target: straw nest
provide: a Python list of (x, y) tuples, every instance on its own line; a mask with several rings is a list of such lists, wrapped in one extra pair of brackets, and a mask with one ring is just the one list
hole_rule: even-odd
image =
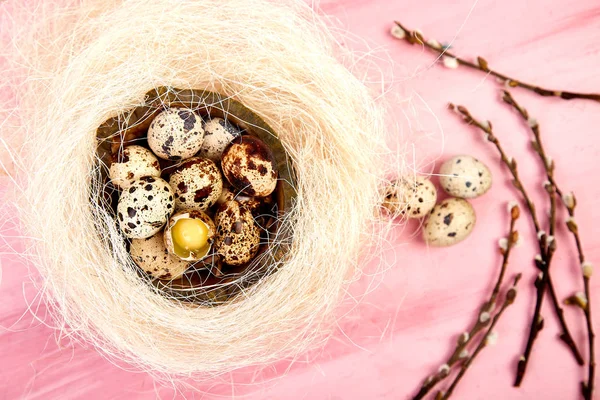
[[(54, 313), (56, 325), (69, 335), (90, 342), (112, 359), (125, 361), (153, 373), (171, 376), (216, 374), (298, 355), (326, 338), (347, 285), (374, 254), (386, 231), (379, 223), (380, 190), (387, 171), (383, 115), (364, 85), (339, 61), (353, 58), (341, 48), (325, 24), (303, 1), (229, 0), (178, 1), (168, 0), (81, 1), (59, 7), (43, 0), (27, 20), (12, 26), (10, 82), (5, 80), (17, 100), (15, 107), (3, 107), (8, 122), (3, 127), (3, 137), (18, 136), (23, 143), (19, 150), (12, 149), (20, 197), (18, 203), (25, 236), (31, 239), (28, 255), (44, 279), (41, 290)], [(114, 222), (114, 214), (104, 205), (102, 173), (104, 167), (98, 153), (97, 128), (109, 119), (125, 117), (130, 110), (145, 105), (147, 92), (164, 87), (210, 91), (241, 103), (275, 132), (286, 151), (293, 177), (294, 201), (280, 218), (279, 232), (285, 232), (286, 254), (263, 253), (269, 271), (243, 287), (242, 277), (227, 284), (244, 288), (219, 306), (174, 300), (141, 277), (129, 256), (123, 239)]]

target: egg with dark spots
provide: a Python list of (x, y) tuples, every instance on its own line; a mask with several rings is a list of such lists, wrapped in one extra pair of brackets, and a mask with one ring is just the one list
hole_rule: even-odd
[(113, 185), (123, 190), (128, 189), (132, 181), (143, 176), (160, 176), (161, 170), (158, 159), (151, 151), (141, 146), (133, 145), (125, 148), (115, 156), (113, 161), (110, 166), (109, 173), (110, 178)]
[(170, 255), (164, 243), (163, 232), (159, 232), (149, 238), (141, 239), (134, 239), (131, 241), (130, 254), (133, 261), (143, 270), (154, 278), (165, 280), (169, 280), (179, 278), (189, 268), (190, 263), (179, 259)]
[(168, 183), (164, 180), (158, 177), (146, 176), (133, 181), (128, 190), (122, 192), (117, 205), (117, 214), (120, 227), (126, 237), (131, 238), (140, 239), (147, 238), (157, 233), (165, 224), (174, 210), (174, 194)]
[(460, 198), (450, 198), (443, 201), (432, 209), (423, 226), (423, 235), (427, 244), (440, 247), (453, 245), (460, 242), (468, 237), (474, 228), (476, 221), (475, 211), (469, 202)]
[(205, 158), (193, 157), (184, 162), (174, 170), (169, 179), (169, 183), (174, 191), (176, 210), (194, 210), (205, 211), (215, 203), (221, 195), (223, 187), (223, 181), (220, 170), (213, 161)]
[(205, 132), (202, 126), (203, 122), (202, 118), (192, 110), (181, 108), (170, 108), (160, 113), (155, 117), (150, 126), (148, 132), (148, 144), (151, 150), (159, 157), (166, 160), (181, 160), (189, 158), (193, 156), (199, 151), (203, 144)]
[(259, 139), (252, 136), (241, 136), (230, 143), (223, 153), (221, 163), (223, 173), (228, 182), (237, 190), (249, 196), (264, 197), (268, 196), (275, 190), (277, 183), (278, 172), (276, 168), (274, 155), (267, 145)]
[(441, 186), (451, 196), (469, 199), (478, 197), (486, 193), (492, 187), (492, 176), (488, 167), (477, 159), (471, 156), (464, 155), (461, 155), (450, 158), (441, 165), (439, 173)]
[(260, 243), (260, 231), (254, 220), (253, 216), (250, 210), (237, 201), (233, 200), (222, 204), (219, 208), (215, 216), (215, 223), (217, 230), (215, 245), (216, 252), (222, 257), (224, 263), (231, 265), (240, 265), (249, 262), (257, 253)]
[(215, 162), (219, 162), (223, 152), (230, 142), (241, 135), (241, 131), (229, 122), (221, 118), (214, 118), (204, 123), (203, 127), (205, 131), (204, 141), (198, 155), (202, 157), (210, 159)]
[(241, 193), (233, 193), (229, 187), (224, 186), (220, 196), (217, 200), (216, 204), (220, 205), (229, 201), (235, 200), (244, 205), (248, 209), (255, 215), (260, 211), (264, 204), (269, 204), (269, 198), (263, 198), (248, 196)]
[(393, 181), (386, 189), (386, 195), (383, 205), (388, 210), (392, 217), (404, 216), (408, 218), (421, 218), (427, 215), (435, 205), (437, 198), (437, 190), (431, 181), (425, 177), (419, 176), (409, 176)]

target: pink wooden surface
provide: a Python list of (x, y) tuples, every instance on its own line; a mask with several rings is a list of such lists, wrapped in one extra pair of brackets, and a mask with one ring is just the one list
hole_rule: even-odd
[[(356, 293), (371, 283), (376, 287), (339, 323), (341, 333), (308, 362), (301, 360), (287, 371), (285, 362), (258, 374), (240, 373), (197, 385), (200, 391), (194, 393), (183, 388), (177, 394), (189, 398), (229, 398), (244, 395), (253, 399), (403, 399), (414, 393), (425, 375), (436, 370), (451, 350), (455, 336), (465, 328), (491, 287), (498, 267), (497, 239), (507, 231), (506, 201), (516, 198), (492, 149), (443, 107), (449, 101), (469, 106), (474, 114), (491, 120), (508, 152), (520, 160), (521, 172), (541, 206), (543, 199), (541, 171), (528, 146), (529, 136), (519, 119), (500, 102), (496, 83), (480, 74), (464, 70), (450, 71), (432, 64), (431, 54), (389, 38), (390, 20), (397, 19), (442, 41), (453, 41), (455, 51), (466, 56), (482, 55), (497, 69), (547, 86), (584, 91), (600, 91), (600, 8), (596, 0), (505, 0), (427, 0), (419, 1), (361, 0), (322, 1), (322, 12), (336, 18), (352, 33), (366, 39), (371, 46), (388, 50), (394, 65), (394, 81), (387, 84), (392, 100), (410, 96), (431, 139), (421, 139), (415, 151), (417, 161), (467, 152), (488, 163), (495, 177), (495, 186), (485, 197), (473, 201), (479, 221), (473, 236), (453, 249), (428, 249), (406, 229), (384, 255), (391, 265), (384, 274), (358, 283)], [(27, 304), (35, 304), (37, 315), (44, 321), (44, 307), (36, 302), (26, 267), (13, 253), (23, 251), (23, 244), (14, 235), (10, 207), (4, 204), (1, 215), (0, 233), (8, 244), (0, 246), (0, 399), (140, 398), (173, 397), (173, 389), (162, 387), (147, 375), (111, 364), (92, 349), (80, 344), (56, 343), (54, 331), (26, 312)], [(524, 346), (525, 330), (534, 302), (532, 280), (535, 274), (531, 261), (535, 251), (527, 218), (518, 221), (526, 243), (515, 251), (509, 273), (524, 272), (519, 298), (498, 326), (498, 345), (484, 350), (456, 392), (457, 399), (578, 399), (578, 383), (585, 375), (556, 337), (558, 328), (550, 308), (545, 306), (546, 326), (539, 339), (522, 389), (511, 388), (516, 361)], [(596, 224), (600, 222), (598, 174), (600, 103), (543, 99), (516, 89), (513, 94), (540, 121), (547, 149), (557, 162), (557, 178), (565, 190), (574, 190), (579, 197), (578, 220), (588, 258), (598, 264), (600, 251)], [(561, 229), (554, 273), (561, 299), (582, 287), (572, 241)], [(567, 318), (581, 349), (587, 354), (583, 321), (577, 310), (567, 309)], [(410, 111), (408, 103), (396, 101), (391, 121), (406, 125), (404, 114)], [(600, 285), (597, 276), (593, 281), (596, 330), (600, 332)], [(439, 118), (440, 131), (428, 108)], [(4, 178), (1, 197), (10, 183)]]

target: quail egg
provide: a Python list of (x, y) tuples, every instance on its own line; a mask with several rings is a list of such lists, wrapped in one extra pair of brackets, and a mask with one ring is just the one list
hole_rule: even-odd
[(477, 159), (471, 156), (465, 155), (459, 155), (446, 161), (441, 165), (439, 173), (441, 187), (451, 196), (463, 198), (475, 198), (481, 196), (489, 190), (492, 184), (492, 176), (490, 171), (487, 166)]
[(274, 190), (277, 184), (277, 179), (278, 173), (275, 164), (275, 160), (273, 154), (266, 144), (257, 138), (250, 136), (243, 136), (233, 140), (223, 153), (221, 164), (224, 175), (234, 188), (250, 196), (265, 197), (271, 194)]
[(120, 227), (126, 237), (140, 239), (150, 237), (159, 231), (165, 224), (174, 210), (174, 194), (171, 188), (167, 182), (160, 178), (150, 176), (146, 176), (133, 181), (128, 189), (122, 192), (117, 205), (117, 215)]
[(240, 130), (227, 121), (221, 118), (214, 118), (204, 123), (203, 127), (205, 131), (204, 141), (198, 155), (210, 159), (215, 162), (219, 162), (223, 152), (230, 142), (241, 135)]
[(234, 200), (226, 202), (220, 206), (215, 216), (215, 223), (217, 227), (217, 231), (215, 243), (217, 253), (221, 255), (225, 263), (231, 265), (240, 265), (249, 262), (257, 252), (260, 244), (260, 231), (255, 222), (252, 213), (245, 206)]
[(224, 186), (220, 196), (217, 200), (216, 204), (220, 205), (229, 201), (235, 200), (242, 204), (247, 208), (254, 214), (260, 210), (261, 206), (266, 203), (269, 203), (267, 199), (248, 196), (241, 194), (236, 195), (236, 193), (232, 192), (230, 188)]
[(109, 175), (113, 185), (121, 189), (126, 189), (130, 187), (131, 182), (143, 176), (160, 176), (161, 170), (158, 160), (151, 151), (143, 147), (136, 145), (125, 147), (110, 165)]
[(383, 205), (388, 209), (392, 216), (405, 216), (409, 218), (420, 218), (426, 216), (435, 205), (437, 198), (437, 192), (435, 187), (431, 181), (424, 177), (418, 176), (415, 178), (402, 178), (393, 182), (387, 189), (386, 198)]
[(173, 189), (175, 194), (175, 202), (177, 210), (187, 210), (192, 209), (204, 211), (210, 207), (218, 200), (221, 195), (223, 186), (223, 182), (220, 171), (214, 162), (204, 158), (194, 157), (187, 160), (172, 173), (169, 179), (169, 183)]
[(155, 117), (150, 126), (148, 132), (148, 143), (150, 148), (158, 157), (168, 160), (179, 160), (189, 158), (195, 155), (201, 148), (204, 138), (204, 130), (202, 127), (202, 118), (192, 110), (181, 108), (172, 108), (163, 111)]
[(457, 198), (449, 198), (434, 207), (423, 225), (423, 235), (425, 240), (429, 245), (436, 246), (451, 246), (467, 238), (474, 228), (476, 221), (475, 211), (469, 202), (463, 199)]
[(220, 205), (229, 201), (231, 201), (236, 199), (236, 194), (228, 187), (224, 185), (220, 196), (217, 200), (216, 204)]
[(167, 251), (174, 256), (182, 260), (189, 261), (196, 261), (201, 260), (208, 256), (214, 242), (216, 233), (215, 225), (209, 216), (201, 211), (193, 210), (179, 212), (172, 216), (165, 229), (164, 240)]
[(141, 239), (132, 239), (130, 247), (130, 254), (133, 260), (140, 268), (153, 277), (163, 280), (175, 279), (181, 276), (189, 267), (190, 263), (172, 256), (167, 250), (164, 243), (163, 232), (159, 232), (149, 238)]

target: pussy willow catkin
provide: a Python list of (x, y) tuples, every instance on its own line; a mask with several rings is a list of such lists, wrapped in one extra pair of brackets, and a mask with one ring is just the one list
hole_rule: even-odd
[[(374, 254), (386, 232), (385, 224), (379, 223), (380, 188), (387, 176), (385, 134), (382, 111), (365, 86), (338, 61), (350, 59), (321, 20), (303, 1), (231, 0), (178, 1), (173, 0), (75, 1), (69, 6), (56, 6), (45, 0), (26, 17), (18, 18), (17, 1), (8, 4), (19, 23), (11, 26), (11, 40), (2, 50), (9, 58), (8, 72), (16, 80), (7, 83), (17, 99), (16, 106), (1, 108), (10, 122), (1, 127), (3, 137), (21, 137), (24, 145), (11, 151), (17, 166), (14, 178), (19, 184), (19, 215), (25, 235), (31, 239), (29, 257), (44, 279), (41, 289), (54, 312), (55, 323), (70, 335), (91, 343), (105, 354), (156, 374), (179, 375), (221, 373), (249, 365), (260, 365), (298, 354), (323, 341), (348, 283)], [(290, 250), (275, 273), (265, 277), (223, 306), (209, 307), (178, 302), (160, 294), (138, 275), (112, 216), (99, 201), (102, 183), (99, 179), (96, 130), (106, 120), (142, 104), (147, 91), (164, 86), (215, 91), (239, 101), (265, 120), (278, 134), (294, 167), (297, 196), (294, 206), (282, 217), (282, 229), (292, 232)]]

